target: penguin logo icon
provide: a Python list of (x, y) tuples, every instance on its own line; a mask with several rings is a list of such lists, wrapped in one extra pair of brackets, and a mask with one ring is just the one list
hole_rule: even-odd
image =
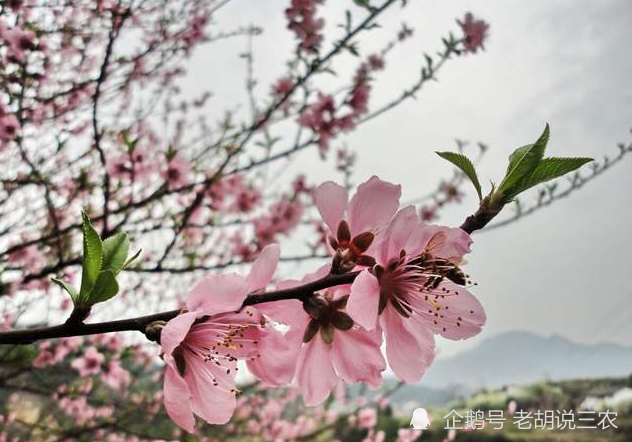
[(426, 430), (430, 424), (430, 422), (427, 411), (423, 408), (418, 408), (413, 411), (412, 417), (410, 423), (410, 427), (417, 430)]

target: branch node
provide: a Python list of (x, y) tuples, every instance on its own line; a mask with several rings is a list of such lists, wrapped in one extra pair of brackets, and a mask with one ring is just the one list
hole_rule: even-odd
[(91, 307), (83, 305), (75, 305), (69, 317), (66, 322), (67, 325), (76, 324), (83, 324), (84, 320), (88, 317), (91, 311)]
[(160, 321), (155, 321), (147, 325), (144, 330), (145, 337), (149, 340), (160, 344), (160, 336), (162, 330), (167, 322), (159, 320)]

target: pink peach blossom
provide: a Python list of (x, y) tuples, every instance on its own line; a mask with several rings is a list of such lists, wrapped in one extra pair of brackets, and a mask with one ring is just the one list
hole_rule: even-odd
[(416, 441), (419, 437), (421, 433), (419, 430), (402, 428), (398, 430), (396, 442), (412, 442)]
[(511, 415), (515, 414), (515, 413), (517, 409), (517, 404), (515, 400), (511, 400), (508, 404), (507, 409), (508, 413)]
[(185, 185), (190, 181), (188, 176), (191, 171), (191, 164), (181, 153), (177, 153), (176, 155), (169, 159), (165, 169), (161, 171), (161, 175), (168, 183), (170, 187), (176, 188)]
[[(345, 312), (345, 307), (349, 288), (344, 286), (316, 294), (303, 304), (297, 300), (291, 300), (260, 304), (258, 308), (273, 319), (290, 326), (290, 330), (284, 335), (295, 355), (296, 361), (295, 378), (306, 405), (317, 405), (326, 399), (340, 379), (349, 384), (364, 382), (371, 388), (378, 388), (382, 381), (381, 373), (385, 370), (386, 365), (380, 349), (381, 341), (381, 332), (377, 330), (370, 332), (356, 326)], [(303, 279), (303, 283), (322, 277), (328, 272), (330, 266), (324, 266), (319, 270)], [(279, 288), (289, 288), (299, 283), (296, 281), (286, 281)]]
[(0, 140), (7, 141), (14, 139), (17, 135), (19, 124), (17, 119), (14, 115), (10, 114), (8, 115), (0, 116)]
[(291, 90), (294, 85), (294, 82), (291, 77), (284, 77), (277, 80), (274, 84), (272, 88), (272, 95), (276, 98), (280, 98), (287, 94)]
[(355, 194), (349, 201), (347, 191), (344, 187), (330, 181), (321, 184), (314, 192), (314, 200), (323, 220), (330, 230), (329, 242), (334, 252), (334, 271), (350, 271), (356, 264), (371, 265), (375, 262), (370, 255), (374, 237), (391, 219), (399, 207), (399, 199), (401, 195), (401, 187), (381, 180), (374, 176), (365, 182), (359, 185)]
[(101, 371), (101, 365), (104, 360), (103, 354), (99, 353), (95, 347), (88, 347), (85, 351), (82, 357), (77, 358), (71, 363), (71, 367), (78, 371), (78, 372), (81, 377), (97, 374)]
[(195, 311), (182, 314), (168, 322), (161, 334), (161, 345), (163, 349), (166, 366), (164, 385), (164, 403), (168, 414), (176, 424), (189, 432), (193, 432), (194, 422), (194, 414), (201, 417), (210, 424), (224, 424), (231, 418), (236, 405), (235, 397), (237, 392), (234, 379), (238, 359), (257, 357), (257, 339), (261, 338), (259, 317), (249, 308), (239, 313), (226, 313), (211, 315), (203, 322), (195, 323), (201, 314)]
[(484, 49), (483, 45), (489, 25), (484, 20), (475, 20), (472, 13), (468, 12), (465, 16), (464, 21), (457, 21), (463, 31), (464, 37), (464, 45), (466, 52), (476, 53), (478, 48)]
[(131, 383), (131, 375), (127, 370), (123, 368), (119, 360), (113, 359), (106, 364), (104, 371), (101, 374), (100, 379), (111, 388), (118, 391), (122, 391)]
[[(111, 159), (107, 164), (107, 169), (108, 173), (112, 178), (123, 179), (129, 179), (133, 176), (135, 182), (146, 182), (153, 172), (158, 169), (156, 164), (151, 161), (149, 153), (142, 146), (136, 146), (132, 152), (126, 152)], [(163, 173), (163, 177), (168, 177), (170, 172), (168, 170)], [(171, 174), (176, 174), (172, 170)]]
[(354, 116), (358, 116), (363, 114), (368, 111), (368, 102), (371, 88), (366, 82), (362, 82), (356, 86), (353, 90), (350, 98), (348, 102), (349, 106), (352, 108)]
[(264, 248), (246, 277), (234, 273), (230, 274), (208, 276), (196, 284), (189, 293), (186, 305), (188, 312), (181, 314), (167, 323), (161, 332), (161, 344), (166, 365), (164, 388), (164, 403), (168, 414), (176, 424), (189, 432), (193, 431), (195, 413), (211, 424), (225, 424), (232, 415), (236, 405), (235, 373), (238, 359), (246, 359), (251, 372), (266, 382), (273, 385), (289, 381), (294, 366), (284, 350), (287, 346), (280, 333), (271, 327), (266, 327), (265, 320), (256, 309), (249, 307), (236, 313), (241, 307), (248, 294), (265, 288), (274, 274), (279, 258), (279, 249), (277, 245), (271, 245)]
[(362, 442), (384, 442), (386, 436), (384, 431), (380, 430), (378, 431), (370, 430), (368, 434), (363, 440)]
[(289, 198), (285, 196), (271, 206), (268, 213), (253, 220), (254, 233), (260, 246), (266, 245), (276, 241), (279, 235), (288, 233), (300, 223), (303, 212), (303, 204), (299, 198)]
[(10, 60), (21, 63), (25, 61), (27, 52), (36, 48), (35, 39), (35, 34), (31, 31), (18, 28), (14, 28), (4, 32), (6, 40), (9, 45), (7, 55)]
[(318, 143), (322, 157), (326, 153), (328, 146), (329, 140), (335, 136), (340, 129), (341, 122), (336, 116), (336, 106), (333, 97), (330, 95), (319, 94), (318, 100), (301, 112), (298, 119), (298, 123), (302, 126), (311, 128), (318, 136)]
[(316, 52), (318, 46), (323, 38), (321, 31), (324, 26), (324, 20), (315, 17), (317, 4), (322, 4), (325, 0), (291, 0), (290, 6), (285, 10), (285, 14), (289, 22), (288, 28), (292, 30), (300, 41), (299, 48), (304, 51), (309, 52)]
[(377, 411), (373, 408), (362, 408), (358, 413), (358, 427), (362, 429), (366, 429), (373, 428), (377, 423)]
[(399, 211), (377, 241), (376, 250), (377, 265), (363, 271), (353, 282), (347, 308), (349, 315), (359, 324), (368, 330), (383, 328), (386, 336), (386, 353), (390, 366), (397, 376), (408, 382), (417, 382), (434, 358), (434, 333), (455, 340), (467, 338), (479, 333), (485, 321), (484, 311), (477, 299), (463, 287), (469, 282), (457, 265), (464, 254), (468, 252), (471, 240), (463, 230), (437, 226), (428, 226), (421, 223), (414, 207), (409, 206)]

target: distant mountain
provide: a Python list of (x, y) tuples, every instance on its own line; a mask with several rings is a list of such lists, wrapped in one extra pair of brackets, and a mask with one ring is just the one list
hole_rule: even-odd
[(536, 382), (543, 379), (558, 380), (586, 378), (626, 376), (632, 374), (632, 348), (613, 344), (586, 345), (577, 343), (556, 335), (545, 337), (523, 331), (515, 331), (497, 335), (484, 341), (477, 347), (448, 358), (436, 360), (420, 383), (421, 387), (443, 388), (451, 386), (496, 388), (504, 385)]

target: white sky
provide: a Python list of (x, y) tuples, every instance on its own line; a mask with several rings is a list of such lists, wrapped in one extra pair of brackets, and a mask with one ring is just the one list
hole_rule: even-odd
[[(416, 30), (413, 38), (387, 58), (387, 70), (380, 74), (371, 103), (375, 106), (392, 99), (416, 79), (423, 52), (440, 50), (440, 37), (458, 29), (454, 20), (469, 10), (492, 24), (486, 52), (450, 61), (439, 74), (440, 82), (426, 85), (416, 99), (359, 128), (353, 135), (338, 138), (332, 148), (345, 142), (359, 153), (354, 183), (374, 175), (403, 185), (405, 201), (433, 190), (440, 178), (449, 176), (451, 167), (432, 152), (454, 149), (454, 138), (485, 142), (491, 148), (479, 170), (480, 181), (499, 180), (506, 166), (506, 156), (516, 147), (534, 141), (547, 121), (552, 127), (549, 155), (602, 157), (604, 153), (617, 154), (617, 142), (629, 142), (632, 123), (632, 58), (628, 50), (632, 35), (632, 4), (628, 0), (554, 1), (412, 1), (403, 12), (397, 5), (382, 17), (383, 29), (373, 31), (366, 41), (365, 56), (377, 50), (405, 21)], [(480, 285), (475, 289), (488, 313), (488, 323), (481, 335), (465, 344), (441, 342), (441, 351), (446, 354), (474, 345), (477, 340), (505, 330), (522, 329), (545, 334), (557, 333), (578, 341), (597, 342), (605, 340), (632, 344), (632, 301), (632, 289), (629, 254), (632, 246), (631, 159), (627, 160), (570, 198), (506, 228), (477, 234), (467, 270)], [(215, 15), (216, 29), (228, 30), (241, 25), (258, 24), (265, 32), (255, 39), (255, 69), (260, 97), (266, 95), (273, 80), (283, 75), (293, 42), (282, 12), (290, 0), (234, 0)], [(218, 117), (226, 106), (240, 102), (246, 108), (244, 60), (238, 56), (246, 47), (246, 38), (205, 46), (195, 54), (185, 85), (188, 90), (212, 89)], [(314, 182), (332, 178), (332, 162), (322, 165), (312, 149), (290, 163), (288, 176), (304, 170)], [(354, 9), (351, 0), (328, 0), (323, 11), (330, 31), (343, 20), (345, 8)], [(469, 196), (464, 203), (446, 212), (442, 222), (457, 225), (476, 208), (472, 189), (464, 187)], [(342, 79), (350, 78), (358, 61), (348, 56), (335, 66)]]

